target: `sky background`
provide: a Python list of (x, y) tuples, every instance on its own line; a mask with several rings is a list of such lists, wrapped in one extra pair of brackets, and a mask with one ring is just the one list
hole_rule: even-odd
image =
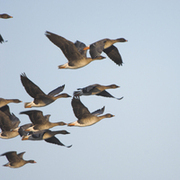
[[(180, 96), (180, 83), (179, 76), (180, 58), (179, 41), (180, 23), (179, 19), (180, 15), (180, 1), (176, 0), (167, 1), (159, 0), (145, 1), (121, 0), (96, 0), (86, 1), (82, 0), (70, 1), (53, 0), (49, 1), (45, 0), (33, 1), (22, 0), (16, 1), (0, 1), (0, 13), (7, 13), (14, 17), (10, 19), (0, 19), (0, 34), (9, 42), (0, 45), (0, 98), (19, 98), (23, 103), (15, 104), (9, 104), (11, 110), (20, 120), (22, 125), (30, 122), (28, 116), (18, 114), (22, 111), (29, 110), (24, 108), (24, 104), (33, 100), (26, 92), (20, 81), (20, 74), (25, 72), (27, 76), (46, 93), (65, 83), (64, 92), (71, 95), (78, 88), (96, 83), (107, 85), (114, 83), (122, 87), (118, 89), (108, 90), (111, 94), (117, 97), (125, 96), (121, 101), (114, 99), (95, 96), (81, 96), (82, 103), (92, 112), (105, 106), (105, 113), (113, 113), (115, 117), (103, 120), (93, 126), (85, 127), (55, 127), (51, 130), (65, 129), (72, 134), (66, 135), (55, 135), (66, 145), (73, 145), (70, 149), (41, 141), (21, 141), (20, 136), (8, 140), (0, 139), (0, 154), (14, 150), (18, 152), (26, 151), (23, 158), (36, 160), (37, 164), (29, 164), (17, 169), (12, 169), (1, 166), (7, 162), (6, 157), (0, 157), (0, 173), (3, 180), (16, 179), (60, 179), (69, 180), (73, 179), (84, 180), (100, 179), (107, 180), (111, 179), (116, 180), (174, 180), (180, 178), (180, 130), (180, 112), (179, 108)], [(87, 45), (103, 38), (126, 38), (128, 42), (115, 44), (122, 56), (124, 63), (120, 68), (104, 54), (107, 58), (101, 61), (95, 61), (84, 67), (76, 70), (58, 69), (58, 65), (66, 63), (67, 60), (59, 48), (54, 45), (44, 34), (46, 30), (60, 35), (73, 42), (77, 40), (82, 41)], [(32, 109), (42, 110), (44, 115), (51, 114), (50, 120), (54, 122), (61, 121), (68, 123), (76, 120), (71, 105), (71, 98), (60, 99), (45, 107)]]

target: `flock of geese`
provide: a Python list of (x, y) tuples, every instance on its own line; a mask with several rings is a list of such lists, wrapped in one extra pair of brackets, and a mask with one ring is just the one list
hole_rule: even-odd
[[(94, 95), (113, 98), (120, 100), (124, 97), (117, 98), (110, 94), (106, 89), (115, 89), (120, 87), (115, 84), (111, 84), (106, 86), (98, 84), (94, 84), (83, 88), (79, 88), (73, 93), (73, 97), (71, 103), (74, 114), (78, 120), (69, 123), (61, 122), (50, 122), (50, 115), (43, 115), (43, 112), (39, 110), (33, 110), (23, 111), (19, 113), (29, 116), (30, 123), (26, 124), (20, 126), (20, 120), (11, 112), (8, 103), (21, 103), (22, 101), (18, 99), (10, 99), (0, 98), (0, 127), (1, 129), (0, 138), (4, 139), (8, 139), (13, 138), (20, 135), (23, 140), (44, 140), (49, 143), (52, 143), (69, 148), (73, 145), (66, 146), (54, 135), (60, 134), (65, 135), (70, 133), (65, 130), (52, 131), (50, 129), (56, 126), (76, 126), (83, 127), (92, 125), (96, 123), (105, 118), (110, 118), (115, 116), (109, 113), (103, 115), (105, 107), (104, 107), (93, 112), (90, 112), (86, 106), (80, 101), (80, 96), (85, 95), (85, 96)], [(121, 56), (118, 50), (114, 45), (115, 43), (120, 42), (126, 42), (127, 40), (123, 38), (113, 39), (103, 39), (91, 44), (87, 47), (83, 42), (77, 41), (74, 43), (68, 40), (63, 37), (47, 31), (45, 34), (48, 39), (58, 47), (59, 47), (69, 62), (66, 63), (57, 67), (61, 69), (63, 68), (74, 69), (81, 68), (87, 65), (91, 62), (95, 60), (101, 60), (106, 57), (100, 56), (102, 52), (106, 53), (111, 60), (118, 65), (122, 65), (123, 63)], [(60, 98), (67, 98), (72, 97), (66, 93), (60, 93), (65, 89), (65, 85), (60, 86), (55, 89), (51, 91), (47, 94), (42, 91), (40, 87), (30, 80), (24, 72), (20, 77), (21, 82), (26, 92), (34, 99), (30, 102), (25, 102), (24, 105), (25, 108), (37, 107), (43, 107), (48, 105)], [(17, 154), (17, 151), (11, 151), (1, 154), (1, 156), (6, 156), (9, 162), (3, 166), (14, 168), (18, 168), (28, 163), (37, 163), (33, 160), (24, 160), (23, 157), (24, 152)], [(13, 17), (6, 14), (0, 14), (0, 18), (8, 19)], [(87, 57), (87, 52), (89, 49), (90, 57)], [(0, 41), (3, 42), (1, 35)]]

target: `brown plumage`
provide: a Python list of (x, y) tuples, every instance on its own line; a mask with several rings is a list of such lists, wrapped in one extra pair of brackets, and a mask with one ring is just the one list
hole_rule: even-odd
[(67, 146), (66, 146), (61, 142), (59, 142), (61, 141), (54, 136), (57, 134), (64, 134), (62, 135), (71, 134), (65, 130), (53, 131), (46, 129), (47, 130), (43, 130), (35, 132), (30, 132), (29, 134), (22, 137), (22, 140), (31, 140), (35, 141), (40, 140), (45, 140), (46, 142), (56, 144), (61, 146), (65, 146), (65, 147), (69, 148), (73, 145)]
[(1, 14), (0, 13), (0, 18), (6, 19), (13, 18), (13, 17), (5, 13)]
[[(96, 95), (106, 97), (116, 98), (110, 94), (110, 93), (105, 90), (108, 89), (115, 89), (120, 87), (115, 84), (107, 85), (94, 84), (83, 88), (78, 88), (79, 91), (75, 91), (74, 93), (75, 97), (77, 94), (77, 96), (86, 95)], [(121, 100), (123, 97), (119, 98), (117, 98), (115, 99)]]
[(26, 131), (37, 131), (47, 129), (49, 129), (53, 127), (58, 126), (66, 125), (67, 124), (61, 121), (62, 122), (50, 122), (49, 119), (50, 115), (43, 116), (43, 112), (38, 110), (31, 110), (29, 111), (24, 111), (19, 113), (21, 114), (25, 114), (29, 116), (29, 118), (33, 124), (33, 126), (27, 128)]
[(6, 105), (0, 108), (0, 127), (2, 131), (0, 134), (0, 138), (7, 139), (13, 138), (19, 135), (18, 130), (18, 125), (20, 124), (20, 120), (12, 113), (11, 115), (9, 108), (9, 107), (10, 106)]
[(12, 168), (18, 168), (23, 166), (28, 163), (37, 163), (33, 160), (25, 160), (24, 161), (23, 156), (25, 152), (24, 152), (17, 154), (17, 152), (15, 151), (11, 151), (7, 152), (3, 154), (0, 155), (2, 156), (6, 156), (6, 158), (7, 158), (9, 162), (6, 164), (2, 166), (4, 166)]
[(46, 31), (45, 35), (47, 36), (50, 41), (60, 48), (65, 56), (68, 60), (68, 63), (67, 63), (57, 66), (61, 69), (67, 68), (70, 69), (75, 69), (80, 68), (85, 66), (91, 62), (95, 60), (100, 60), (105, 58), (103, 56), (99, 56), (96, 58), (94, 58), (86, 57), (86, 50), (83, 50), (84, 47), (86, 47), (85, 44), (80, 42), (81, 41), (76, 41), (76, 43), (74, 43), (64, 38), (63, 37), (50, 32)]
[(66, 85), (60, 86), (47, 94), (46, 94), (35, 84), (29, 79), (27, 77), (25, 73), (24, 73), (19, 77), (21, 77), (21, 81), (26, 91), (34, 100), (31, 102), (29, 102), (25, 103), (25, 108), (38, 107), (42, 107), (50, 104), (56, 100), (60, 98), (62, 98), (71, 97), (71, 96), (65, 93), (60, 94), (58, 93), (62, 92), (65, 86)]
[(81, 126), (79, 127), (89, 126), (94, 124), (105, 118), (110, 118), (115, 116), (109, 113), (105, 114), (106, 115), (98, 116), (98, 115), (102, 114), (104, 111), (105, 106), (101, 109), (99, 109), (91, 113), (89, 112), (88, 108), (83, 105), (79, 98), (79, 96), (75, 96), (77, 97), (73, 97), (71, 104), (73, 108), (73, 111), (75, 115), (78, 119), (77, 121), (73, 122), (68, 124), (68, 126)]
[(110, 39), (106, 38), (107, 39), (103, 39), (91, 44), (91, 45), (88, 46), (83, 49), (85, 50), (90, 49), (90, 54), (92, 58), (96, 58), (100, 56), (102, 52), (105, 52), (109, 58), (113, 61), (118, 65), (122, 65), (123, 63), (121, 56), (118, 50), (113, 44), (119, 42), (127, 42), (127, 40), (123, 38), (114, 39)]

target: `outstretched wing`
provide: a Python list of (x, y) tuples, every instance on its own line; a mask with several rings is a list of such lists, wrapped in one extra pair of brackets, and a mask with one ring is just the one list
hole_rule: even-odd
[(123, 97), (119, 98), (117, 98), (113, 96), (105, 90), (97, 94), (95, 95), (97, 95), (105, 97), (109, 97), (118, 99), (119, 100), (123, 99)]
[(43, 112), (38, 110), (29, 110), (31, 111), (26, 111), (20, 112), (20, 114), (24, 114), (28, 115), (31, 121), (34, 125), (37, 124), (42, 124), (49, 120), (48, 118), (50, 117), (43, 116)]
[(98, 41), (90, 45), (90, 52), (89, 52), (92, 58), (93, 59), (100, 56), (104, 48), (105, 42), (107, 41), (103, 40), (99, 40), (101, 41)]
[(1, 155), (2, 156), (6, 156), (6, 158), (7, 158), (9, 162), (18, 161), (20, 161), (20, 158), (18, 156), (16, 151), (10, 151), (8, 152), (7, 152)]
[(111, 60), (112, 60), (118, 65), (122, 65), (123, 63), (122, 58), (117, 48), (113, 45), (111, 46), (110, 47), (103, 50)]
[(85, 44), (77, 40), (74, 44), (75, 45), (77, 49), (83, 57), (86, 57), (87, 50), (85, 50), (83, 49), (87, 46)]
[(83, 93), (90, 93), (91, 91), (95, 91), (94, 90), (98, 84), (92, 84), (94, 85), (90, 85), (86, 87), (82, 88), (78, 88), (77, 90), (82, 90)]
[(64, 38), (63, 37), (50, 32), (46, 31), (45, 35), (47, 36), (49, 40), (61, 49), (63, 53), (66, 57), (68, 60), (72, 62), (72, 61), (82, 59), (83, 57), (74, 44), (70, 41)]
[(104, 107), (93, 112), (90, 114), (97, 116), (103, 113), (105, 108), (105, 105)]
[(49, 96), (56, 96), (54, 95), (58, 94), (63, 91), (63, 90), (65, 86), (66, 85), (61, 85), (63, 86), (60, 86), (57, 88), (48, 93)]
[[(6, 105), (2, 107), (1, 106), (0, 111), (4, 113), (5, 115), (4, 114), (3, 116), (1, 112), (1, 117), (2, 119), (2, 115), (4, 120), (1, 119), (0, 125), (1, 124), (3, 120), (5, 122), (3, 122), (5, 127), (7, 127), (6, 130), (14, 129), (17, 128), (20, 123), (20, 120), (12, 113), (11, 115), (10, 110), (8, 105)], [(8, 116), (5, 116), (6, 115)]]
[(80, 97), (76, 98), (74, 96), (71, 102), (72, 108), (73, 106), (73, 111), (75, 115), (78, 119), (81, 119), (84, 115), (89, 114), (90, 114), (90, 113), (87, 107), (83, 106), (85, 105), (83, 104), (82, 103), (79, 98)]
[(1, 35), (0, 33), (0, 43), (4, 42), (4, 40), (2, 36)]
[(27, 93), (33, 98), (35, 98), (40, 95), (45, 95), (45, 93), (35, 84), (29, 79), (27, 77), (25, 73), (24, 73), (22, 74), (21, 75), (21, 81)]
[(46, 141), (46, 142), (55, 144), (67, 147), (68, 148), (69, 148), (73, 145), (67, 146), (66, 146), (61, 142), (60, 142), (59, 138), (58, 140), (55, 136), (52, 137), (44, 140)]

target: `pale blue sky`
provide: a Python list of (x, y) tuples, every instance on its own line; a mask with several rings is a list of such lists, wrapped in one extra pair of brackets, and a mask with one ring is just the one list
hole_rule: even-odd
[[(72, 134), (64, 136), (56, 135), (66, 145), (74, 144), (70, 149), (43, 142), (23, 141), (18, 137), (8, 140), (0, 139), (0, 154), (13, 150), (20, 152), (26, 151), (24, 159), (34, 159), (38, 164), (28, 164), (18, 169), (13, 169), (2, 167), (7, 161), (5, 157), (0, 157), (0, 172), (3, 180), (16, 179), (61, 179), (70, 180), (74, 179), (83, 180), (101, 179), (106, 180), (112, 179), (117, 180), (174, 180), (180, 178), (180, 145), (179, 141), (180, 115), (179, 107), (180, 97), (180, 83), (179, 79), (180, 55), (179, 46), (180, 38), (179, 34), (180, 30), (179, 12), (180, 2), (174, 0), (170, 1), (154, 0), (149, 2), (140, 0), (134, 1), (130, 0), (122, 1), (116, 0), (106, 1), (98, 0), (85, 1), (81, 0), (71, 1), (49, 1), (45, 0), (33, 1), (22, 0), (16, 1), (1, 1), (0, 13), (7, 13), (13, 16), (13, 19), (0, 19), (0, 34), (9, 42), (0, 45), (0, 80), (1, 84), (0, 97), (7, 98), (19, 98), (24, 102), (20, 104), (10, 104), (11, 112), (18, 116), (22, 124), (30, 122), (27, 116), (18, 113), (25, 110), (24, 103), (32, 100), (23, 87), (20, 81), (20, 76), (23, 72), (46, 93), (59, 86), (65, 84), (64, 92), (72, 95), (74, 90), (91, 84), (98, 83), (106, 85), (114, 83), (121, 86), (121, 88), (108, 91), (117, 97), (125, 96), (122, 101), (95, 96), (81, 97), (81, 101), (88, 107), (91, 112), (105, 106), (105, 113), (110, 112), (116, 116), (110, 119), (105, 119), (93, 126), (81, 128), (75, 127), (56, 127), (51, 130), (65, 129)], [(116, 43), (125, 64), (121, 68), (111, 61), (108, 57), (104, 60), (94, 62), (83, 68), (75, 70), (61, 70), (56, 67), (67, 62), (66, 58), (58, 48), (48, 40), (44, 34), (46, 30), (60, 35), (74, 42), (78, 39), (87, 45), (103, 38), (116, 38), (123, 37), (127, 39), (127, 43)], [(71, 98), (66, 99), (60, 99), (48, 106), (36, 109), (42, 110), (44, 114), (51, 114), (50, 121), (62, 120), (68, 123), (76, 120), (71, 107)]]

